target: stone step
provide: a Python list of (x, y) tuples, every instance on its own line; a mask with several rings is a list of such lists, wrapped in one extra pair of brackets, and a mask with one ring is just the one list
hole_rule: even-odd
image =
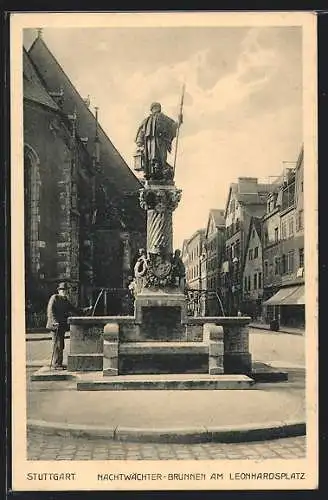
[(269, 364), (257, 361), (252, 362), (252, 370), (250, 375), (256, 383), (266, 383), (288, 381), (288, 372), (278, 369), (269, 365)]
[(44, 366), (32, 374), (31, 373), (30, 380), (33, 381), (53, 381), (70, 380), (75, 378), (75, 375), (71, 373), (66, 370), (56, 370), (52, 368), (51, 370), (49, 366)]
[(105, 378), (100, 375), (94, 378), (80, 376), (77, 382), (77, 390), (82, 391), (100, 391), (105, 390), (109, 391), (130, 390), (233, 390), (250, 389), (254, 383), (253, 379), (245, 375), (219, 375), (197, 374), (166, 374), (164, 375), (130, 375), (116, 376)]
[(208, 344), (201, 342), (160, 342), (151, 341), (147, 342), (128, 342), (119, 344), (118, 365), (120, 375), (147, 374), (166, 374), (209, 373), (209, 349)]
[(209, 347), (207, 343), (201, 342), (127, 342), (119, 344), (119, 354), (128, 355), (135, 355), (176, 354), (182, 355), (185, 354), (208, 354)]

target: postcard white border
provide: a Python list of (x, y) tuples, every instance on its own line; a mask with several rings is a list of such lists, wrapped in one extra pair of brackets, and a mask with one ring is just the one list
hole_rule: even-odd
[[(312, 489), (318, 486), (318, 447), (317, 442), (318, 394), (318, 324), (318, 274), (317, 255), (318, 249), (317, 156), (317, 59), (316, 14), (309, 12), (258, 12), (246, 13), (228, 12), (148, 13), (11, 13), (11, 42), (10, 46), (11, 68), (11, 235), (12, 323), (12, 482), (14, 491), (140, 490), (203, 489), (213, 490), (230, 489)], [(41, 27), (140, 27), (160, 26), (301, 26), (303, 31), (304, 147), (305, 151), (304, 188), (306, 287), (306, 352), (307, 444), (307, 458), (302, 460), (228, 461), (120, 461), (116, 460), (103, 462), (91, 461), (51, 461), (26, 461), (26, 379), (25, 366), (26, 360), (24, 302), (24, 245), (23, 178), (22, 63), (23, 29)], [(206, 473), (208, 479), (212, 473), (225, 472), (225, 479), (218, 481), (209, 480), (199, 481), (128, 481), (102, 482), (97, 480), (97, 473), (114, 473), (141, 472), (145, 473), (194, 472)], [(262, 480), (234, 481), (229, 478), (229, 473), (239, 472), (305, 472), (306, 480)], [(28, 481), (27, 472), (48, 472), (77, 472), (77, 481)]]

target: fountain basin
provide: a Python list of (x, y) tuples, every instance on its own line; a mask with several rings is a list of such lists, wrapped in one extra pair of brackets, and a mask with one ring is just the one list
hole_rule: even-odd
[[(183, 309), (172, 317), (169, 313), (165, 316), (155, 314), (147, 324), (147, 315), (143, 309), (137, 316), (124, 316), (74, 317), (69, 318), (71, 339), (67, 365), (69, 371), (103, 371), (104, 375), (179, 373), (238, 374), (248, 374), (251, 370), (251, 356), (249, 352), (248, 327), (251, 318), (245, 317), (187, 317)], [(145, 308), (150, 306), (146, 303)]]

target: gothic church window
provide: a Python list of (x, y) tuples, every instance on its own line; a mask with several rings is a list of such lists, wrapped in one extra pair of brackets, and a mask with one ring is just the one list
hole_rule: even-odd
[(39, 160), (33, 149), (25, 145), (24, 152), (24, 199), (25, 221), (25, 256), (27, 272), (31, 272), (31, 274), (35, 275), (39, 272), (40, 266), (39, 226), (40, 220), (40, 186), (41, 184), (39, 168)]

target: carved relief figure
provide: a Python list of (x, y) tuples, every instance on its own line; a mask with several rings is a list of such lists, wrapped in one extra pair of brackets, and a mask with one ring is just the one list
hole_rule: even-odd
[(173, 281), (175, 285), (180, 287), (184, 287), (185, 281), (185, 266), (182, 260), (181, 256), (181, 252), (179, 249), (175, 250), (174, 255), (172, 261), (172, 273)]

